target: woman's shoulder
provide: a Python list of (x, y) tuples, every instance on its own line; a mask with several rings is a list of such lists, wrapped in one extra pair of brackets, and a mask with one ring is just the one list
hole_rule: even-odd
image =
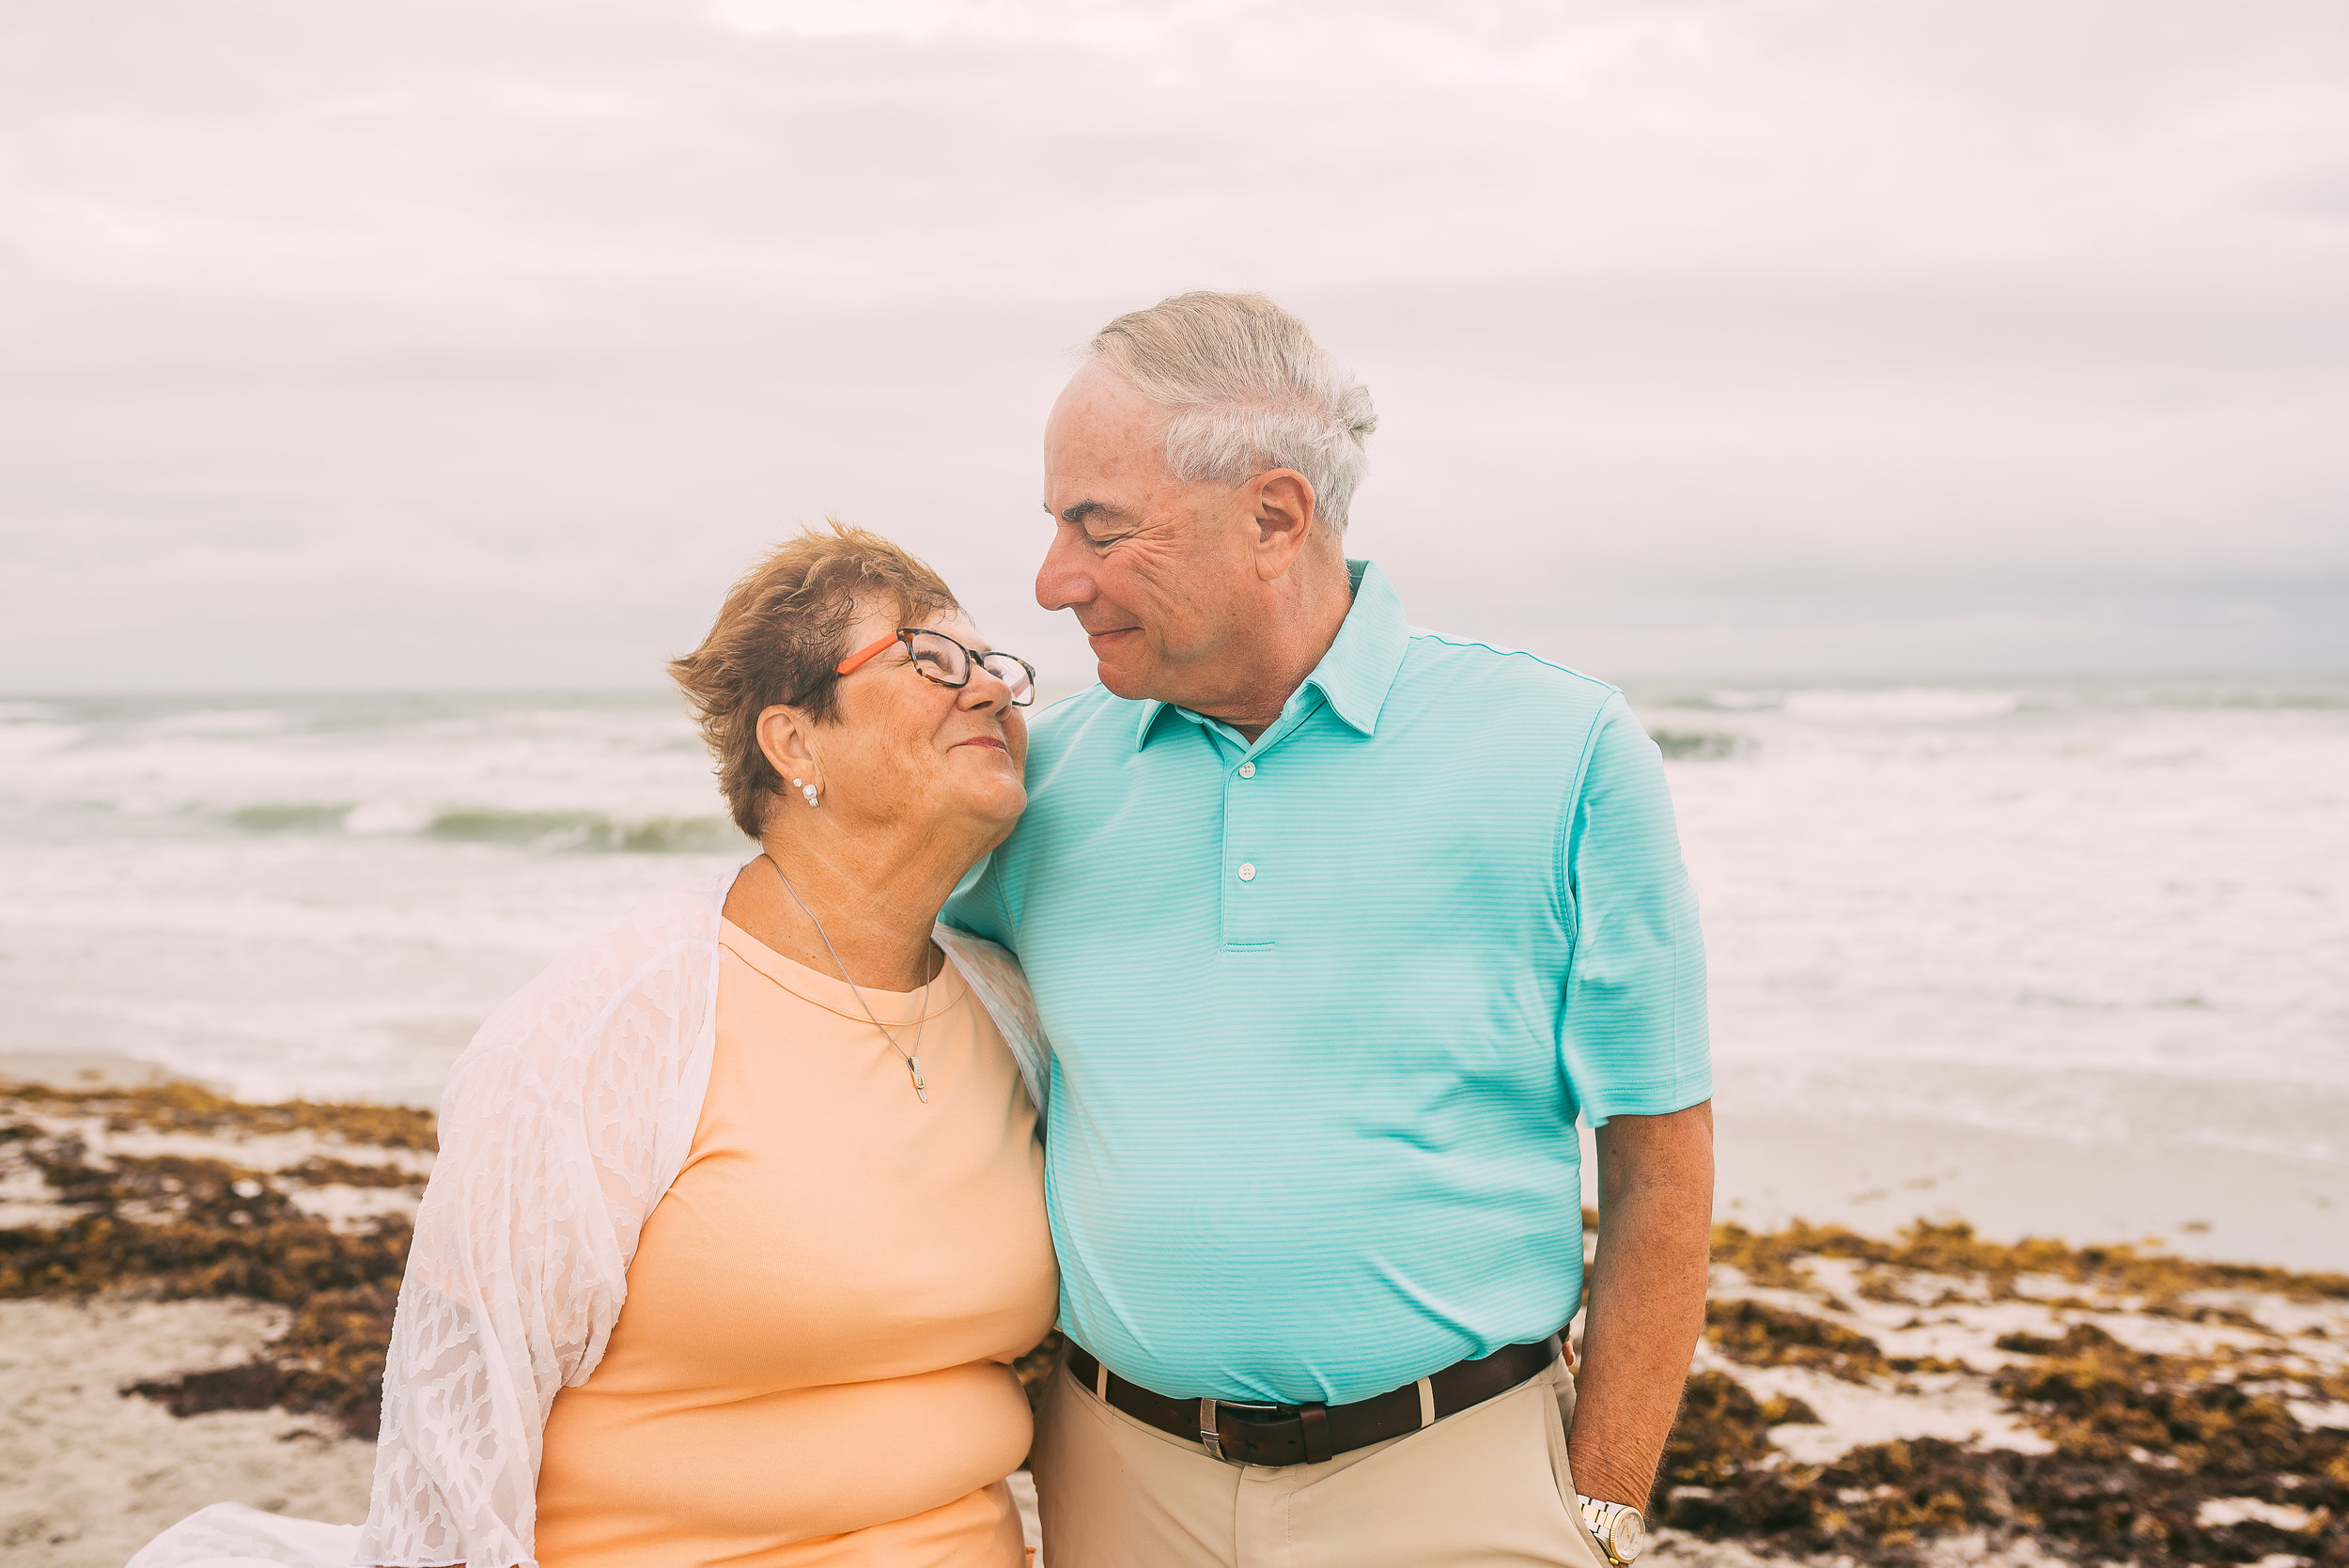
[(579, 941), (557, 957), (532, 984), (571, 986), (607, 1001), (617, 999), (663, 960), (689, 954), (708, 958), (717, 939), (723, 898), (722, 891), (701, 886), (676, 888), (635, 906), (620, 922)]
[(1016, 956), (999, 944), (941, 923), (934, 929), (934, 939), (955, 963), (1010, 1048), (1040, 1118), (1047, 1112), (1051, 1049), (1027, 981)]
[(1014, 991), (1032, 1006), (1027, 982), (1015, 955), (1000, 943), (940, 922), (934, 928), (933, 939), (953, 959), (968, 980)]
[(708, 987), (708, 970), (715, 954), (723, 888), (692, 886), (674, 890), (639, 904), (615, 924), (572, 944), (491, 1014), (459, 1060), (449, 1086), (452, 1096), (468, 1083), (487, 1079), (510, 1083), (519, 1072), (552, 1082), (566, 1063), (582, 1060), (611, 1045), (661, 1044), (697, 1028)]

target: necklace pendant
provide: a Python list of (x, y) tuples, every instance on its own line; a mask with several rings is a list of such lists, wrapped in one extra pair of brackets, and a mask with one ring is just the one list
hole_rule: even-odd
[(926, 1085), (922, 1072), (920, 1059), (917, 1055), (908, 1058), (909, 1071), (919, 1100), (926, 1104)]

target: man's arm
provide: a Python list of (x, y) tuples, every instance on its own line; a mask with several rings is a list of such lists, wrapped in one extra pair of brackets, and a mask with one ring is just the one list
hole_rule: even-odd
[(1596, 1131), (1600, 1220), (1568, 1457), (1576, 1486), (1582, 1494), (1645, 1509), (1703, 1320), (1707, 1287), (1714, 1172), (1710, 1101), (1665, 1115), (1616, 1115)]

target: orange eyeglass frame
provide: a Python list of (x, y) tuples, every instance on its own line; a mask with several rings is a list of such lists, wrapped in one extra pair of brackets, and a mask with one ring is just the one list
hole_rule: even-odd
[(894, 631), (838, 664), (835, 673), (842, 675), (850, 674), (901, 640), (902, 631)]
[[(981, 659), (1001, 654), (1001, 649), (983, 656), (943, 633), (926, 628), (901, 628), (851, 656), (836, 666), (835, 673), (844, 676), (853, 673), (894, 644), (907, 641), (912, 634), (923, 633), (939, 637), (961, 648), (972, 669), (983, 668)], [(1034, 669), (1016, 655), (1001, 655), (1012, 659), (1022, 665), (1028, 675), (1028, 695), (1023, 699), (1015, 699), (1014, 706), (1026, 706), (1034, 701)]]

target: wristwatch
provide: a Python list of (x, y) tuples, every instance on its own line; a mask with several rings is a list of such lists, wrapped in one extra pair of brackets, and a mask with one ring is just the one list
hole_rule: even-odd
[(1584, 1525), (1606, 1561), (1620, 1568), (1638, 1560), (1647, 1545), (1647, 1527), (1642, 1512), (1631, 1505), (1595, 1498), (1577, 1493)]

